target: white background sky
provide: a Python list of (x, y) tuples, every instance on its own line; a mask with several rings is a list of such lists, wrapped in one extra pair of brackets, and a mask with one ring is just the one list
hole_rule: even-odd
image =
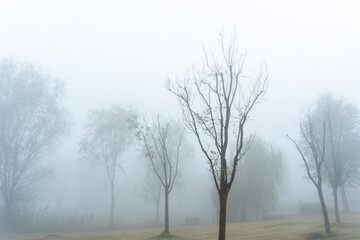
[(173, 111), (176, 100), (163, 88), (166, 78), (181, 77), (194, 64), (200, 65), (203, 54), (202, 45), (211, 50), (216, 49), (218, 33), (222, 31), (230, 35), (236, 26), (240, 47), (248, 51), (247, 70), (252, 73), (257, 63), (264, 60), (269, 64), (270, 74), (270, 87), (268, 95), (267, 110), (285, 121), (304, 104), (308, 104), (320, 93), (328, 90), (333, 91), (335, 95), (343, 95), (356, 104), (360, 104), (358, 89), (360, 58), (360, 5), (355, 1), (181, 1), (70, 1), (42, 0), (8, 1), (0, 0), (0, 56), (12, 56), (41, 66), (52, 75), (67, 82), (71, 108), (77, 113), (94, 106), (116, 103), (129, 104), (154, 111)]
[[(245, 66), (249, 74), (255, 69), (257, 63), (265, 60), (269, 66), (270, 76), (269, 80), (270, 84), (266, 102), (257, 108), (254, 118), (253, 130), (268, 140), (288, 149), (292, 146), (284, 140), (283, 133), (297, 134), (295, 123), (298, 119), (302, 106), (309, 104), (322, 92), (331, 91), (338, 97), (343, 96), (360, 107), (360, 1), (304, 0), (299, 1), (285, 0), (202, 1), (142, 0), (97, 1), (81, 0), (0, 0), (0, 57), (12, 56), (22, 61), (27, 61), (40, 66), (53, 76), (66, 82), (68, 91), (68, 104), (75, 120), (74, 135), (78, 136), (88, 109), (115, 103), (133, 106), (141, 111), (160, 112), (168, 115), (180, 117), (180, 109), (175, 99), (165, 88), (164, 84), (167, 77), (180, 79), (189, 68), (200, 65), (203, 54), (202, 46), (210, 50), (216, 49), (218, 33), (222, 31), (229, 36), (236, 29), (240, 47), (248, 51), (248, 59)], [(293, 151), (285, 150), (289, 167), (295, 179), (302, 178), (303, 172), (295, 172), (301, 163)], [(74, 136), (74, 150), (77, 141)]]

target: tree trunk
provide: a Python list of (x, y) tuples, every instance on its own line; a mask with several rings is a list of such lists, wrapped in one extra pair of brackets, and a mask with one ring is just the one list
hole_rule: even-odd
[(229, 195), (225, 192), (219, 192), (220, 211), (219, 214), (219, 231), (218, 240), (225, 240), (226, 230), (226, 221), (227, 199), (227, 195)]
[(323, 195), (322, 190), (321, 184), (320, 186), (317, 186), (318, 193), (322, 209), (324, 221), (325, 231), (327, 233), (331, 232), (330, 231), (330, 226), (328, 214), (326, 206)]
[(346, 193), (345, 188), (344, 186), (340, 186), (340, 190), (341, 196), (343, 207), (344, 212), (348, 212), (346, 213), (350, 212), (350, 210), (348, 202)]
[(340, 222), (340, 217), (338, 204), (338, 200), (337, 187), (333, 187), (333, 191), (334, 207), (335, 213), (336, 223), (339, 224)]
[(169, 189), (168, 185), (166, 188), (165, 186), (165, 227), (164, 232), (165, 234), (169, 234), (169, 194), (168, 187)]
[(112, 182), (111, 185), (111, 197), (110, 212), (110, 228), (113, 229), (114, 225), (114, 207), (115, 203), (114, 190), (114, 182)]

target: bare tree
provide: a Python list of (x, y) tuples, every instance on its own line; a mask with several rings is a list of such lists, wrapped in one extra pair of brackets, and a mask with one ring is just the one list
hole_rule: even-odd
[(123, 153), (130, 145), (133, 139), (133, 135), (132, 131), (129, 127), (129, 119), (134, 117), (133, 113), (119, 106), (114, 105), (109, 109), (99, 109), (90, 111), (87, 123), (85, 126), (85, 134), (80, 143), (80, 150), (83, 159), (87, 160), (96, 165), (104, 169), (106, 173), (107, 179), (110, 185), (111, 202), (110, 203), (110, 227), (113, 228), (114, 224), (115, 191), (117, 171), (121, 166), (120, 160)]
[[(208, 161), (212, 175), (218, 194), (220, 207), (219, 220), (219, 240), (225, 240), (226, 224), (226, 215), (227, 197), (235, 177), (237, 166), (240, 160), (245, 154), (250, 145), (250, 141), (244, 140), (245, 132), (245, 124), (250, 117), (249, 115), (256, 105), (261, 102), (267, 90), (268, 76), (267, 66), (263, 64), (259, 66), (259, 73), (250, 78), (243, 75), (243, 67), (246, 55), (239, 53), (235, 35), (227, 46), (224, 42), (224, 38), (221, 36), (219, 41), (221, 52), (221, 56), (217, 58), (214, 54), (210, 60), (205, 53), (206, 60), (202, 72), (196, 72), (191, 76), (186, 76), (184, 81), (172, 82), (168, 81), (168, 89), (175, 94), (183, 110), (183, 116), (186, 126), (196, 137), (200, 147)], [(234, 149), (234, 157), (229, 157), (230, 153), (229, 148)]]
[(360, 135), (358, 109), (353, 105), (343, 99), (335, 99), (331, 93), (326, 93), (319, 97), (316, 104), (315, 115), (316, 119), (313, 121), (325, 120), (328, 133), (326, 139), (326, 149), (325, 166), (326, 172), (325, 179), (330, 185), (333, 191), (333, 196), (336, 222), (340, 224), (340, 214), (338, 204), (338, 190), (340, 187), (342, 191), (343, 202), (345, 211), (349, 211), (344, 186), (352, 186), (358, 179), (358, 175), (360, 167), (360, 162), (359, 155), (360, 151), (358, 146)]
[(141, 141), (144, 149), (146, 158), (150, 161), (153, 171), (164, 190), (165, 214), (165, 221), (164, 234), (169, 235), (169, 195), (173, 188), (179, 172), (179, 161), (187, 155), (188, 151), (186, 147), (184, 136), (184, 132), (180, 124), (178, 124), (170, 120), (166, 121), (162, 121), (158, 115), (150, 127), (144, 119), (143, 124), (135, 123), (134, 128), (135, 126), (137, 132), (136, 134)]
[(305, 166), (308, 177), (315, 186), (317, 190), (322, 209), (323, 216), (324, 220), (325, 232), (330, 233), (330, 225), (329, 221), (328, 214), (325, 202), (322, 189), (322, 183), (323, 179), (322, 174), (322, 167), (325, 160), (326, 138), (326, 129), (324, 120), (322, 123), (322, 128), (315, 126), (313, 121), (311, 112), (310, 111), (305, 114), (303, 121), (299, 125), (301, 136), (300, 142), (296, 142), (288, 134), (287, 137), (295, 146), (302, 159)]
[(33, 187), (44, 173), (44, 168), (41, 160), (48, 154), (50, 149), (58, 144), (60, 139), (68, 132), (70, 126), (69, 113), (62, 104), (64, 97), (64, 91), (63, 84), (46, 74), (39, 68), (28, 63), (17, 62), (12, 59), (2, 59), (0, 62), (0, 177), (1, 197), (4, 199), (6, 223), (10, 224), (12, 217), (12, 212), (14, 204), (28, 199), (34, 191)]

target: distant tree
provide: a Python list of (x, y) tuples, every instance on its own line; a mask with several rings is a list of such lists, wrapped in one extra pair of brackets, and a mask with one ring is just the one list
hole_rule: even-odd
[(164, 234), (169, 235), (169, 195), (173, 188), (178, 176), (179, 170), (179, 162), (189, 154), (184, 137), (184, 130), (181, 125), (171, 120), (166, 121), (162, 121), (158, 115), (153, 121), (152, 125), (149, 125), (145, 120), (141, 123), (134, 122), (134, 127), (136, 130), (136, 135), (142, 143), (146, 158), (150, 161), (153, 171), (164, 190), (165, 214), (165, 219)]
[(41, 160), (45, 158), (49, 159), (49, 150), (59, 144), (61, 139), (68, 131), (70, 127), (69, 113), (63, 105), (64, 95), (64, 88), (62, 82), (54, 79), (39, 68), (29, 63), (18, 62), (10, 58), (0, 59), (0, 179), (1, 197), (4, 201), (6, 222), (10, 224), (12, 220), (12, 212), (15, 204), (28, 199), (34, 191), (33, 187), (43, 175), (46, 170)]
[(146, 201), (150, 203), (154, 203), (155, 205), (155, 217), (154, 219), (157, 226), (159, 223), (159, 211), (161, 196), (163, 186), (162, 185), (158, 178), (154, 173), (152, 166), (151, 166), (146, 169), (148, 169), (146, 179), (144, 191), (144, 196)]
[(330, 226), (327, 209), (324, 198), (323, 194), (322, 185), (323, 181), (322, 172), (322, 168), (325, 161), (326, 141), (326, 129), (325, 122), (314, 122), (313, 117), (313, 113), (310, 109), (303, 117), (302, 121), (299, 125), (300, 131), (300, 139), (298, 142), (293, 139), (287, 134), (287, 137), (295, 146), (297, 150), (300, 155), (305, 166), (307, 175), (311, 181), (315, 186), (317, 190), (322, 210), (324, 220), (325, 232), (330, 232)]
[(270, 211), (274, 210), (277, 204), (278, 198), (278, 191), (282, 181), (283, 165), (283, 156), (280, 150), (273, 147), (261, 139), (255, 138), (248, 152), (239, 163), (238, 176), (234, 182), (232, 191), (229, 195), (228, 211), (229, 219), (245, 221), (252, 220), (258, 220), (268, 215)]
[(87, 122), (85, 126), (85, 133), (80, 143), (80, 150), (83, 159), (90, 161), (90, 163), (94, 164), (104, 169), (106, 173), (107, 179), (110, 185), (111, 202), (110, 203), (110, 227), (113, 228), (114, 224), (115, 191), (116, 179), (118, 169), (121, 168), (121, 155), (126, 151), (133, 141), (133, 135), (132, 131), (129, 127), (129, 120), (135, 116), (133, 112), (126, 110), (120, 106), (115, 105), (108, 109), (98, 109), (90, 111)]
[(335, 214), (337, 223), (340, 223), (340, 216), (338, 204), (338, 189), (342, 187), (342, 192), (344, 208), (345, 211), (349, 211), (344, 186), (353, 186), (359, 181), (360, 165), (360, 129), (360, 125), (358, 109), (352, 104), (343, 99), (335, 99), (331, 93), (327, 93), (320, 96), (317, 101), (314, 113), (313, 121), (325, 121), (327, 134), (326, 139), (325, 168), (325, 179), (329, 184), (333, 191), (333, 195)]
[[(251, 142), (244, 140), (245, 134), (245, 125), (250, 116), (251, 112), (259, 102), (261, 102), (267, 90), (268, 76), (267, 65), (260, 65), (259, 73), (250, 78), (243, 75), (243, 65), (246, 57), (240, 53), (236, 41), (235, 35), (227, 46), (224, 42), (224, 38), (221, 36), (219, 41), (220, 45), (221, 55), (217, 58), (214, 54), (212, 59), (208, 59), (205, 53), (206, 60), (201, 72), (196, 72), (191, 76), (186, 76), (183, 81), (172, 82), (168, 81), (168, 89), (175, 94), (182, 107), (184, 120), (187, 127), (196, 137), (200, 147), (208, 161), (213, 179), (218, 193), (220, 209), (219, 218), (219, 240), (224, 240), (226, 231), (226, 218), (227, 198), (236, 174), (237, 166), (249, 147)], [(229, 157), (230, 149), (234, 149), (234, 157)]]

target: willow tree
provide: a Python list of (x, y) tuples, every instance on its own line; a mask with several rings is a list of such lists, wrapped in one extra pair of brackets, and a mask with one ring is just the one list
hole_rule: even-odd
[[(243, 67), (246, 55), (239, 51), (235, 36), (230, 40), (229, 44), (225, 44), (224, 37), (220, 36), (219, 42), (220, 50), (219, 58), (214, 54), (210, 60), (205, 52), (205, 61), (201, 71), (195, 72), (190, 76), (186, 76), (183, 80), (173, 82), (168, 81), (168, 89), (175, 94), (183, 110), (183, 116), (186, 126), (196, 137), (199, 145), (209, 164), (210, 169), (217, 191), (219, 199), (219, 231), (218, 240), (224, 240), (226, 231), (226, 218), (227, 198), (236, 174), (237, 167), (240, 160), (245, 154), (250, 145), (251, 141), (245, 140), (245, 125), (250, 117), (250, 114), (257, 104), (262, 101), (267, 89), (268, 77), (267, 65), (263, 64), (259, 65), (259, 71), (251, 77), (245, 77), (243, 73)], [(230, 157), (230, 149), (234, 149), (234, 156)]]
[(283, 164), (283, 156), (280, 150), (268, 144), (263, 139), (256, 137), (248, 152), (239, 165), (241, 166), (238, 170), (238, 175), (234, 182), (232, 191), (229, 195), (228, 204), (228, 218), (234, 221), (237, 220), (245, 221), (252, 220), (260, 220), (269, 215), (269, 213), (276, 208), (278, 200), (278, 193), (282, 182)]

